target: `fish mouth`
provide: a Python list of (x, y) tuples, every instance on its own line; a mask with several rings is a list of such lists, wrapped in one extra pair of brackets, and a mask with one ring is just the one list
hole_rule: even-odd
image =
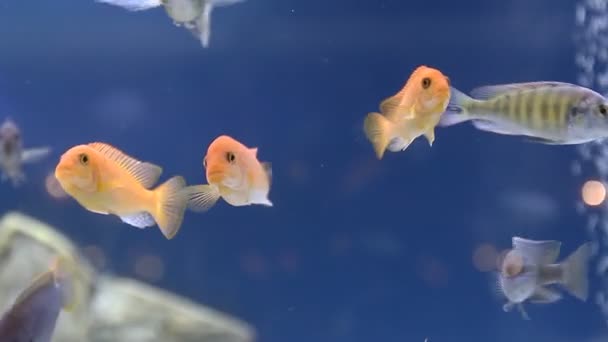
[(61, 163), (57, 165), (57, 166), (54, 173), (55, 174), (55, 178), (60, 179), (65, 179), (65, 178), (70, 176), (71, 173), (70, 168), (65, 165)]
[(224, 177), (224, 173), (222, 171), (216, 170), (212, 170), (208, 172), (207, 173), (207, 177), (208, 183), (213, 184), (217, 184), (221, 183)]

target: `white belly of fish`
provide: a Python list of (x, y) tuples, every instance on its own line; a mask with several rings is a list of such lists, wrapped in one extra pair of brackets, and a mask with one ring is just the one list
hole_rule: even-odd
[(177, 22), (182, 23), (190, 22), (194, 20), (202, 13), (203, 1), (201, 0), (169, 0), (165, 2), (165, 8), (168, 14), (173, 20)]

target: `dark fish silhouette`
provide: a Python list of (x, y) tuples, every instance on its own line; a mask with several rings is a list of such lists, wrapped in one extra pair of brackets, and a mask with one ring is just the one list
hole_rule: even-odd
[(71, 275), (67, 273), (63, 259), (56, 259), (52, 268), (35, 279), (30, 286), (23, 291), (8, 310), (4, 314), (0, 321), (0, 341), (7, 342), (50, 342), (55, 329), (57, 320), (62, 308), (69, 311), (73, 307), (72, 294)]

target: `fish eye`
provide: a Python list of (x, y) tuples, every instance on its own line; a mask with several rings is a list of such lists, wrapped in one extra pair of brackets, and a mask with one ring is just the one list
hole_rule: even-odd
[(207, 168), (207, 160), (206, 156), (203, 160), (203, 164), (204, 168)]
[(604, 115), (604, 117), (607, 113), (608, 115), (608, 109), (604, 104), (600, 104), (598, 109), (599, 109), (600, 114)]
[(83, 153), (79, 155), (79, 162), (83, 165), (87, 166), (89, 162), (89, 158), (87, 154)]
[(226, 155), (226, 160), (231, 163), (235, 163), (234, 162), (236, 158), (235, 154), (231, 152), (227, 152)]
[(431, 79), (428, 77), (426, 77), (422, 79), (422, 85), (423, 89), (426, 89), (430, 87), (431, 83)]

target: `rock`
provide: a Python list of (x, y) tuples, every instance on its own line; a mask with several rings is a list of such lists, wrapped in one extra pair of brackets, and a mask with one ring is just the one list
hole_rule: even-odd
[(59, 316), (53, 342), (108, 342), (112, 341), (147, 342), (157, 341), (170, 342), (249, 342), (254, 340), (255, 332), (251, 326), (227, 315), (193, 302), (187, 299), (158, 288), (127, 278), (121, 278), (97, 273), (88, 261), (71, 241), (49, 225), (18, 213), (9, 213), (0, 220), (0, 311), (8, 309), (20, 292), (30, 284), (33, 278), (47, 270), (53, 257), (59, 255), (70, 258), (77, 263), (74, 287), (77, 303), (73, 312), (62, 312)]
[(94, 341), (112, 342), (117, 341), (140, 341), (193, 342), (197, 341), (230, 342), (252, 341), (251, 330), (242, 323), (211, 309), (200, 306), (166, 291), (155, 288), (130, 279), (110, 277), (102, 277), (99, 281), (100, 292), (95, 297), (91, 307), (93, 315), (96, 319), (91, 326), (91, 334), (96, 337)]

